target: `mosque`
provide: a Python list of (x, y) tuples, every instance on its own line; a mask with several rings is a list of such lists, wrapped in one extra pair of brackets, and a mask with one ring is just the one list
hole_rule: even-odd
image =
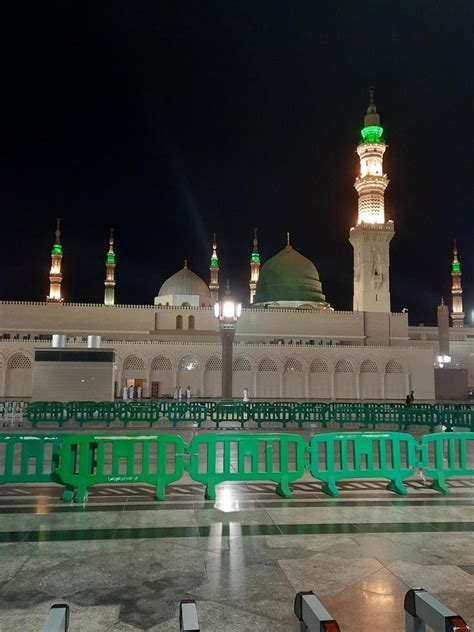
[[(382, 167), (386, 145), (372, 92), (357, 150), (361, 168), (354, 185), (358, 195), (358, 223), (349, 229), (349, 239), (354, 251), (352, 311), (335, 311), (327, 300), (316, 265), (292, 246), (289, 234), (284, 248), (261, 265), (256, 230), (250, 255), (249, 300), (237, 324), (233, 355), (233, 397), (241, 397), (246, 386), (252, 398), (344, 400), (403, 400), (412, 389), (418, 400), (433, 400), (438, 394), (435, 387), (442, 369), (445, 383), (458, 371), (465, 376), (465, 390), (474, 383), (474, 328), (464, 326), (460, 265), (455, 248), (452, 269), (452, 327), (409, 327), (407, 312), (392, 313), (390, 303), (390, 244), (395, 232), (394, 220), (386, 218), (384, 197), (389, 181)], [(160, 398), (172, 394), (176, 385), (189, 386), (196, 397), (216, 397), (221, 395), (222, 348), (213, 306), (220, 296), (219, 262), (215, 235), (213, 240), (208, 284), (185, 265), (159, 288), (152, 305), (115, 305), (115, 241), (111, 232), (105, 263), (104, 304), (76, 304), (64, 302), (62, 291), (62, 245), (59, 219), (51, 254), (50, 291), (44, 302), (0, 301), (0, 397), (39, 399), (35, 383), (44, 350), (51, 349), (51, 339), (59, 337), (66, 349), (86, 350), (91, 340), (100, 341), (101, 349), (114, 352), (110, 394), (119, 397), (125, 385), (139, 387), (144, 397)], [(94, 373), (85, 371), (80, 361), (84, 353), (78, 357), (74, 379), (81, 383), (90, 400), (102, 397), (94, 389)], [(449, 323), (448, 306), (439, 307), (440, 322)]]

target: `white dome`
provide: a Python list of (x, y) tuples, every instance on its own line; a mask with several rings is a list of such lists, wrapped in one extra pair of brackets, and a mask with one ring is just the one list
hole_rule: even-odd
[(205, 282), (197, 275), (192, 271), (185, 264), (184, 268), (173, 275), (165, 281), (159, 291), (158, 295), (155, 299), (155, 304), (168, 302), (171, 305), (179, 305), (185, 302), (198, 306), (204, 304), (210, 307), (212, 301), (209, 289)]

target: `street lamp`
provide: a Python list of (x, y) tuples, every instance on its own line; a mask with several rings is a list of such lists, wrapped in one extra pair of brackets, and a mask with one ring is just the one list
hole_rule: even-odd
[(222, 345), (222, 398), (226, 399), (232, 397), (232, 372), (233, 342), (235, 335), (236, 325), (237, 321), (241, 314), (242, 305), (233, 300), (230, 294), (230, 287), (227, 281), (224, 299), (214, 304), (214, 313), (219, 322), (219, 328)]

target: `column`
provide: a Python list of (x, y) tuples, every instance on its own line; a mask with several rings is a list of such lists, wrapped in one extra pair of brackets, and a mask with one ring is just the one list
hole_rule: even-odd
[(222, 398), (227, 399), (232, 398), (232, 385), (233, 357), (233, 342), (235, 334), (235, 329), (225, 329), (221, 328), (220, 333), (222, 345)]

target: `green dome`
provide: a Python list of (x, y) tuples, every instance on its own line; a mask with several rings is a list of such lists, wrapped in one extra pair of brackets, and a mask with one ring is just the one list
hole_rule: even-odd
[(324, 303), (326, 299), (322, 291), (322, 287), (317, 269), (311, 261), (295, 250), (288, 244), (285, 248), (271, 258), (262, 266), (257, 284), (254, 303), (269, 303), (285, 301), (312, 302)]

